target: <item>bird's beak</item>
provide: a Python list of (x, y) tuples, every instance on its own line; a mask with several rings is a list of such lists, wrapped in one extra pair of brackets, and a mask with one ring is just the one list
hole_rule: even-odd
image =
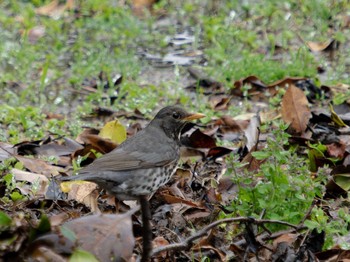
[(202, 118), (206, 116), (203, 114), (197, 113), (193, 113), (195, 114), (191, 114), (181, 120), (188, 121), (189, 121)]

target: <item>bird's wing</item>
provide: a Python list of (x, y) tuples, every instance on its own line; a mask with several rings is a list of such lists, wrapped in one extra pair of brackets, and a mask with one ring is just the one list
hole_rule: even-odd
[[(178, 154), (176, 146), (168, 137), (164, 137), (164, 135), (156, 130), (157, 131), (145, 133), (141, 131), (133, 137), (112, 151), (95, 160), (92, 164), (82, 169), (79, 173), (97, 173), (105, 171), (124, 171), (142, 168), (147, 168), (166, 165), (178, 160)], [(160, 140), (164, 143), (158, 144), (159, 140)], [(157, 144), (160, 146), (154, 147)]]

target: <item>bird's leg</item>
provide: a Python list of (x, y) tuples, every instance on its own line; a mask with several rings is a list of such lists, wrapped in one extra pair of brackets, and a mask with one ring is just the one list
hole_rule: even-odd
[(147, 196), (140, 196), (139, 199), (141, 207), (142, 216), (143, 230), (143, 250), (141, 262), (145, 262), (150, 260), (150, 254), (152, 250), (152, 230), (150, 220), (151, 222), (151, 213), (149, 201)]

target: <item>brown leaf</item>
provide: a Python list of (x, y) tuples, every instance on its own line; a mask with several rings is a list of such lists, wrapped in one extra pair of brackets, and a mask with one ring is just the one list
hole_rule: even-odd
[(60, 156), (69, 155), (78, 150), (84, 147), (76, 141), (66, 137), (62, 138), (54, 138), (49, 136), (40, 140), (30, 141), (24, 141), (13, 146), (17, 149), (18, 155), (37, 155), (56, 156)]
[(211, 137), (205, 134), (198, 129), (197, 129), (189, 136), (182, 137), (181, 141), (182, 145), (187, 146), (193, 148), (212, 148), (216, 146), (215, 140)]
[(222, 96), (211, 96), (209, 99), (209, 103), (212, 108), (216, 110), (227, 110), (230, 102), (231, 100), (231, 96), (226, 96), (220, 95)]
[(34, 173), (42, 174), (48, 177), (55, 176), (59, 174), (59, 172), (64, 172), (64, 169), (60, 167), (51, 165), (44, 161), (45, 160), (30, 158), (17, 155), (14, 157), (21, 162), (27, 169)]
[(305, 131), (310, 118), (311, 118), (311, 114), (310, 110), (308, 106), (308, 101), (303, 91), (296, 87), (297, 86), (291, 85), (287, 90), (283, 97), (282, 102), (282, 109), (281, 107), (282, 114), (282, 118), (286, 123), (290, 124), (290, 126), (294, 131), (298, 133), (302, 133)]
[(27, 34), (28, 34), (28, 41), (32, 44), (34, 44), (41, 38), (45, 35), (45, 27), (41, 25), (37, 26), (36, 26), (29, 30)]
[[(169, 243), (165, 238), (161, 236), (157, 236), (152, 242), (153, 242), (153, 248), (155, 248), (163, 246), (169, 245)], [(156, 257), (164, 259), (167, 257), (167, 252), (162, 252)]]
[(84, 181), (73, 181), (69, 182), (65, 182), (61, 184), (61, 188), (63, 185), (69, 187), (68, 194), (68, 199), (73, 199), (79, 202), (84, 204), (88, 207), (90, 207), (91, 211), (94, 213), (100, 213), (97, 203), (98, 194), (97, 189), (96, 191), (97, 186), (95, 183)]
[(330, 51), (331, 49), (335, 49), (336, 46), (337, 48), (337, 44), (335, 39), (330, 39), (322, 43), (312, 42), (306, 42), (307, 45), (311, 51), (315, 52), (326, 51)]
[(86, 162), (90, 162), (96, 158), (95, 155), (91, 153), (91, 150), (94, 150), (103, 154), (107, 153), (111, 151), (115, 148), (116, 148), (117, 144), (112, 142), (108, 139), (105, 139), (97, 135), (100, 132), (96, 129), (90, 128), (86, 128), (77, 138), (77, 141), (80, 143), (85, 144), (85, 147), (83, 149), (79, 150), (74, 153), (74, 157), (88, 155), (89, 161)]
[(268, 86), (256, 76), (252, 75), (245, 78), (239, 80), (234, 83), (234, 88), (239, 89), (245, 85), (248, 84), (261, 88), (264, 88)]
[(54, 140), (48, 143), (39, 146), (34, 149), (35, 153), (39, 155), (54, 156), (62, 156), (69, 155), (83, 148), (83, 146), (74, 140), (73, 140), (69, 138), (63, 138), (65, 142), (61, 142), (57, 140)]
[(334, 248), (320, 252), (315, 254), (319, 261), (335, 262), (339, 261), (346, 262), (350, 262), (350, 250), (345, 250), (338, 247), (334, 247)]
[(231, 153), (233, 150), (229, 148), (223, 147), (213, 147), (212, 149), (211, 147), (207, 154), (207, 157), (218, 158)]
[(138, 16), (139, 17), (143, 17), (145, 14), (145, 10), (147, 10), (151, 11), (153, 4), (157, 1), (155, 0), (132, 0), (132, 7), (134, 15)]
[(198, 251), (199, 249), (201, 254), (202, 253), (211, 250), (209, 251), (213, 251), (211, 252), (217, 255), (216, 256), (219, 262), (220, 261), (227, 261), (227, 257), (225, 253), (219, 249), (214, 247), (210, 245), (205, 246), (205, 245), (198, 247)]
[(166, 202), (166, 203), (171, 204), (181, 203), (185, 204), (189, 206), (195, 207), (199, 207), (200, 206), (199, 204), (192, 201), (188, 200), (175, 196), (167, 194), (162, 194), (162, 196)]
[(269, 88), (273, 88), (277, 86), (284, 87), (285, 87), (293, 85), (297, 82), (301, 80), (305, 80), (308, 78), (302, 77), (286, 77), (284, 78), (276, 81), (268, 85)]
[(338, 143), (333, 143), (326, 145), (327, 149), (327, 152), (330, 157), (334, 157), (336, 158), (343, 159), (346, 149), (346, 145), (344, 143), (340, 142)]
[(268, 85), (262, 81), (257, 77), (253, 75), (239, 80), (234, 83), (234, 86), (232, 90), (231, 88), (231, 95), (240, 96), (244, 95), (241, 89), (244, 85), (249, 85), (252, 87), (251, 88), (248, 92), (250, 96), (255, 96), (266, 99), (264, 92), (267, 91), (270, 95), (271, 96), (275, 95), (277, 92), (276, 86), (280, 86), (278, 87), (283, 87), (295, 84), (298, 81), (302, 80), (306, 80), (306, 78), (302, 77), (287, 77), (283, 79), (279, 80)]
[(53, 0), (53, 1), (46, 5), (38, 8), (35, 10), (36, 14), (40, 15), (44, 15), (49, 16), (55, 18), (59, 18), (65, 11), (66, 10), (73, 9), (74, 7), (74, 0), (67, 0), (66, 3), (67, 4), (59, 4), (59, 1), (57, 0)]
[(259, 169), (262, 163), (263, 163), (267, 160), (258, 160), (252, 156), (252, 152), (258, 151), (257, 150), (257, 146), (255, 146), (247, 153), (249, 154), (245, 155), (241, 162), (242, 163), (247, 163), (249, 164), (245, 167), (251, 172), (251, 171), (255, 171)]
[(184, 212), (184, 217), (186, 221), (191, 221), (192, 223), (196, 223), (197, 220), (197, 223), (199, 219), (204, 218), (205, 218), (211, 215), (211, 212), (202, 208), (203, 209), (196, 208), (192, 208), (194, 209), (189, 209)]
[(60, 225), (65, 221), (69, 219), (70, 216), (67, 213), (63, 212), (59, 212), (61, 213), (51, 215), (49, 218), (50, 224), (52, 227)]
[(193, 91), (197, 91), (198, 86), (202, 88), (205, 95), (214, 94), (221, 94), (225, 93), (224, 85), (223, 84), (212, 79), (207, 76), (202, 72), (192, 67), (189, 67), (188, 70), (189, 74), (195, 79), (196, 79), (196, 82), (186, 87), (187, 90)]
[(132, 255), (135, 242), (133, 234), (131, 217), (132, 213), (130, 212), (120, 215), (93, 215), (80, 218), (67, 222), (65, 225), (75, 233), (77, 238), (77, 242), (79, 247), (92, 253), (101, 261), (111, 261), (112, 257), (114, 261), (129, 261)]
[(219, 180), (218, 190), (217, 188), (218, 193), (220, 196), (221, 200), (221, 204), (226, 205), (227, 205), (233, 201), (237, 197), (239, 190), (239, 185), (236, 184), (238, 183), (234, 183), (231, 177), (224, 177)]
[(131, 215), (136, 211), (135, 209), (121, 215), (93, 215), (79, 218), (69, 221), (62, 226), (67, 229), (64, 231), (70, 230), (74, 232), (76, 241), (66, 238), (64, 232), (46, 234), (34, 240), (30, 245), (28, 249), (28, 254), (30, 258), (38, 259), (38, 261), (68, 261), (59, 255), (68, 255), (73, 253), (75, 249), (83, 249), (91, 253), (100, 261), (130, 261), (135, 243), (132, 227)]
[(298, 236), (297, 234), (287, 233), (288, 234), (284, 234), (280, 236), (273, 241), (273, 245), (274, 249), (276, 249), (278, 244), (283, 242), (285, 243), (289, 243), (287, 244), (292, 245), (294, 243)]
[(13, 145), (2, 142), (0, 142), (0, 162), (1, 162), (10, 157), (11, 157), (11, 155), (15, 154), (15, 151)]
[[(23, 194), (27, 194), (30, 192), (35, 193), (36, 196), (41, 196), (39, 197), (45, 196), (47, 189), (48, 189), (49, 181), (47, 177), (43, 175), (35, 173), (28, 172), (14, 168), (10, 170), (12, 171), (11, 172), (14, 176), (16, 181), (23, 181), (27, 182), (31, 184), (27, 189), (25, 184), (18, 184), (17, 187), (21, 192)], [(33, 191), (33, 185), (31, 185), (35, 183), (39, 184), (37, 190)]]

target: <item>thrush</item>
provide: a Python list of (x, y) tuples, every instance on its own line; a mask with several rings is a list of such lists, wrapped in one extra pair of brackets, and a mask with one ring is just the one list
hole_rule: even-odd
[(181, 132), (184, 127), (189, 121), (204, 117), (204, 115), (196, 113), (196, 114), (189, 113), (179, 106), (167, 106), (159, 111), (151, 122), (142, 130), (122, 143), (117, 148), (97, 159), (91, 164), (80, 170), (78, 175), (63, 178), (60, 180), (83, 180), (96, 183), (101, 188), (106, 189), (109, 193), (114, 194), (119, 200), (126, 200), (139, 199), (140, 196), (152, 195), (158, 188), (168, 182), (176, 170), (180, 156), (180, 140)]

